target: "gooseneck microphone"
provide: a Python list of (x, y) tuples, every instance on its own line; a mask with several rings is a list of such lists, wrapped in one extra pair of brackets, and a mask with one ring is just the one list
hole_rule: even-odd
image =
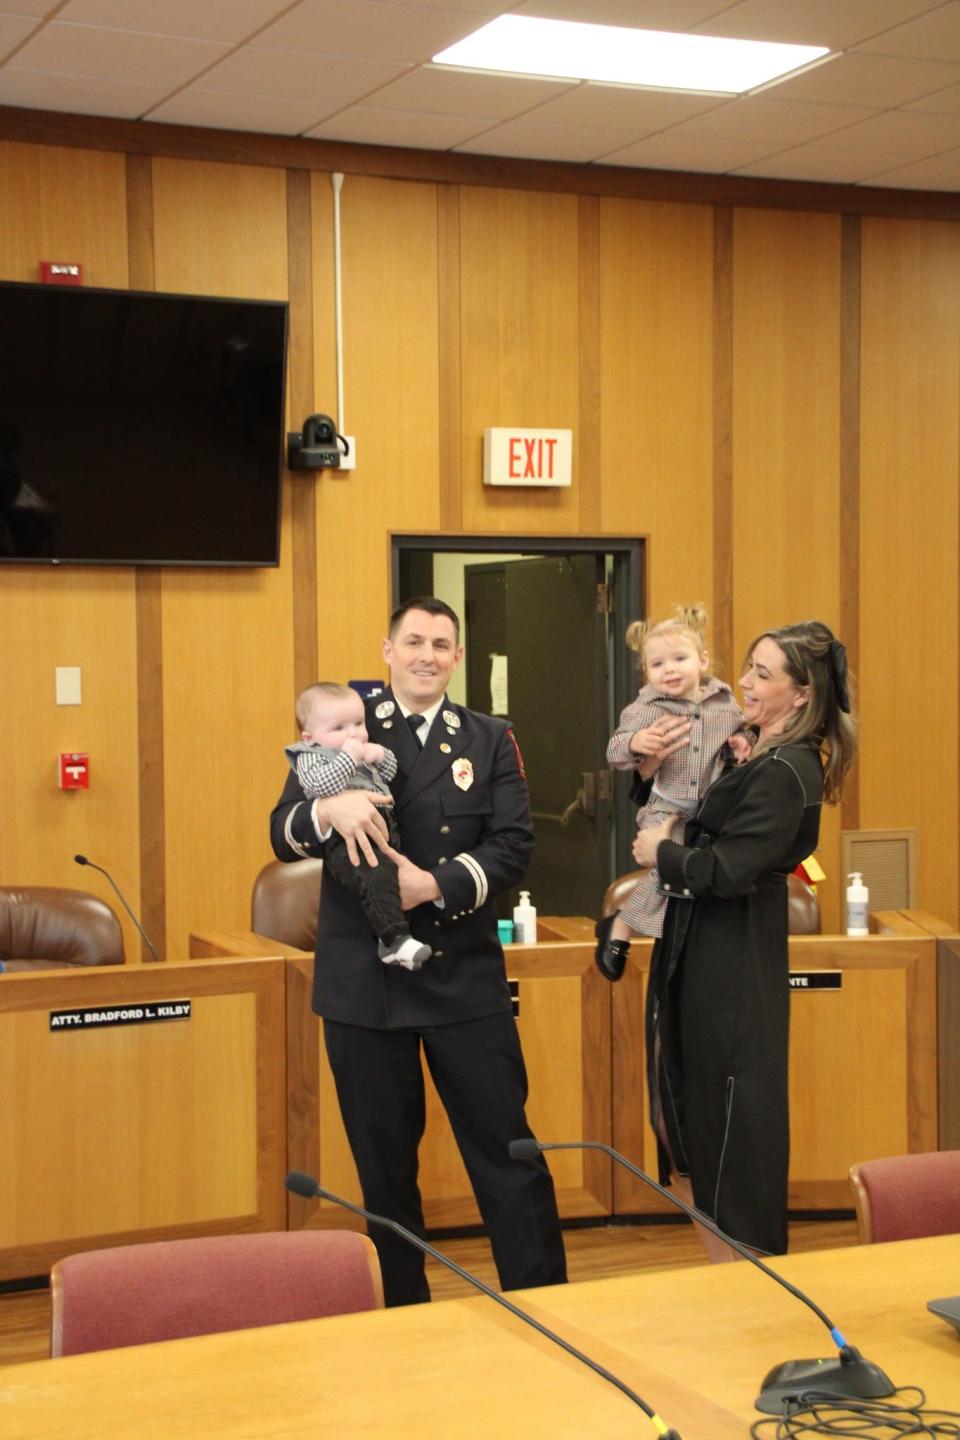
[(76, 864), (83, 866), (90, 866), (106, 877), (148, 948), (155, 962), (160, 961), (157, 953), (145, 930), (108, 871), (82, 854), (78, 854), (73, 857)]
[(509, 1142), (509, 1153), (513, 1159), (531, 1159), (545, 1150), (594, 1150), (602, 1152), (624, 1167), (676, 1207), (716, 1236), (811, 1309), (827, 1328), (839, 1351), (837, 1360), (816, 1359), (787, 1361), (773, 1368), (763, 1380), (756, 1407), (765, 1413), (784, 1415), (786, 1407), (811, 1393), (821, 1397), (866, 1399), (884, 1397), (895, 1393), (896, 1388), (880, 1368), (862, 1356), (846, 1339), (821, 1308), (803, 1292), (763, 1262), (749, 1248), (726, 1233), (705, 1213), (686, 1203), (613, 1148), (603, 1143), (589, 1141), (542, 1143), (531, 1137)]
[(340, 1206), (374, 1224), (390, 1229), (416, 1248), (435, 1259), (448, 1269), (532, 1327), (621, 1391), (649, 1417), (660, 1440), (682, 1440), (677, 1431), (668, 1427), (643, 1398), (612, 1373), (495, 1290), (398, 1222), (371, 1212), (321, 1187), (315, 1178), (294, 1170), (285, 1177), (285, 1188), (306, 1199), (321, 1198)]

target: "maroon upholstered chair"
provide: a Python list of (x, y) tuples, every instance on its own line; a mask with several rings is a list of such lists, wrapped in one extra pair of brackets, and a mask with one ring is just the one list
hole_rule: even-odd
[(871, 1160), (851, 1167), (849, 1174), (854, 1194), (860, 1243), (876, 1243), (960, 1232), (960, 1150), (950, 1150)]
[(258, 873), (253, 890), (251, 912), (251, 928), (258, 934), (311, 953), (314, 949), (322, 875), (322, 860), (308, 858), (290, 863), (271, 861)]
[[(791, 935), (819, 934), (821, 930), (821, 919), (819, 905), (815, 891), (798, 876), (791, 873), (788, 877), (788, 930)], [(615, 914), (624, 904), (635, 884), (644, 872), (638, 868), (619, 877), (611, 883), (604, 895), (601, 912), (604, 917)]]
[(123, 964), (125, 959), (121, 927), (111, 907), (93, 894), (72, 889), (42, 886), (0, 886), (0, 957), (6, 971), (49, 970), (80, 966)]
[(303, 1230), (163, 1241), (74, 1254), (56, 1263), (51, 1270), (52, 1329), (50, 1354), (54, 1357), (381, 1308), (383, 1295), (379, 1265), (372, 1242), (364, 1234), (334, 1230)]

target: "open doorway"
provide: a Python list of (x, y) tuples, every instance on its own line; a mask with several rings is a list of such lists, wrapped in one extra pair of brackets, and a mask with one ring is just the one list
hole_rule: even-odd
[[(634, 866), (629, 852), (635, 826), (627, 776), (606, 769), (605, 746), (621, 709), (636, 692), (638, 681), (622, 637), (629, 621), (644, 614), (644, 549), (643, 540), (577, 537), (395, 535), (391, 537), (393, 605), (418, 594), (434, 594), (448, 602), (462, 618), (465, 658), (449, 689), (452, 700), (478, 710), (511, 718), (524, 759), (529, 781), (536, 842), (534, 859), (524, 884), (541, 914), (595, 914), (609, 880)], [(516, 897), (501, 896), (502, 913), (507, 914)]]

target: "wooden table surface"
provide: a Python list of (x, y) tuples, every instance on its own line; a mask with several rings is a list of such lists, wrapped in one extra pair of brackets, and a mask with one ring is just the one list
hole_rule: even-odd
[[(626, 1356), (637, 1356), (666, 1378), (685, 1382), (744, 1419), (758, 1419), (753, 1404), (765, 1374), (782, 1361), (814, 1357), (831, 1358), (837, 1353), (823, 1324), (806, 1306), (746, 1262), (622, 1278), (540, 1292), (558, 1328), (575, 1323), (584, 1335), (603, 1336)], [(931, 1405), (960, 1410), (960, 1335), (926, 1308), (927, 1299), (960, 1294), (960, 1234), (922, 1240), (812, 1252), (778, 1259), (770, 1265), (808, 1294), (867, 1359), (880, 1366), (896, 1386), (922, 1385)]]
[[(6, 1370), (0, 1393), (0, 1437), (11, 1440), (243, 1440), (313, 1440), (317, 1435), (463, 1440), (485, 1437), (653, 1437), (652, 1423), (620, 1393), (493, 1303), (480, 1297), (21, 1365)], [(637, 1389), (686, 1440), (728, 1440), (746, 1435), (761, 1379), (780, 1360), (831, 1355), (831, 1339), (812, 1313), (752, 1267), (742, 1263), (642, 1275), (518, 1293), (517, 1301)], [(777, 1261), (782, 1273), (806, 1288), (865, 1356), (883, 1367), (896, 1385), (922, 1384), (932, 1405), (960, 1409), (960, 1340), (953, 1329), (926, 1310), (926, 1299), (960, 1291), (960, 1235), (889, 1245), (814, 1252)]]

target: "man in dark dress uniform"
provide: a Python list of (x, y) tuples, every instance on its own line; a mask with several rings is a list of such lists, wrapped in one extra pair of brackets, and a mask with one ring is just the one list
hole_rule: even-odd
[[(565, 1281), (565, 1259), (552, 1181), (543, 1159), (515, 1162), (507, 1154), (510, 1140), (531, 1135), (524, 1113), (527, 1083), (499, 941), (494, 897), (523, 879), (533, 846), (528, 792), (519, 751), (508, 722), (459, 707), (446, 698), (447, 681), (462, 659), (457, 616), (444, 602), (425, 597), (408, 602), (394, 614), (383, 650), (391, 686), (367, 702), (368, 737), (395, 752), (399, 768), (391, 786), (403, 853), (389, 850), (398, 866), (401, 896), (414, 936), (432, 947), (432, 955), (418, 972), (384, 964), (358, 902), (325, 873), (317, 931), (312, 1008), (323, 1017), (325, 1042), (366, 1206), (424, 1235), (417, 1156), (425, 1119), (421, 1047), (456, 1137), (492, 1246), (501, 1285), (505, 1290)], [(326, 800), (309, 801), (292, 772), (270, 820), (273, 849), (282, 861), (322, 855), (324, 838), (336, 827), (352, 854), (371, 862), (387, 842), (373, 795), (354, 791)], [(422, 1254), (382, 1226), (370, 1231), (379, 1254), (388, 1306), (430, 1299)]]

